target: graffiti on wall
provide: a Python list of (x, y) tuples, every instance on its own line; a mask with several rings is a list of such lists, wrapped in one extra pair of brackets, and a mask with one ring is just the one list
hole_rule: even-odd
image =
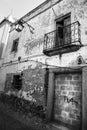
[(25, 69), (23, 72), (23, 91), (25, 91), (25, 98), (32, 101), (36, 102), (37, 104), (41, 104), (41, 105), (45, 103), (45, 99), (44, 84), (44, 74), (45, 72), (43, 68), (42, 70), (42, 64), (37, 63), (35, 68), (32, 68), (31, 64), (26, 71)]
[(71, 103), (72, 103), (78, 104), (78, 100), (77, 102), (74, 98), (69, 98), (68, 96), (64, 96), (64, 102)]
[(33, 40), (34, 41), (27, 40), (24, 46), (25, 50), (25, 54), (31, 54), (32, 51), (34, 47), (40, 47), (40, 45), (42, 45), (44, 41), (44, 38), (39, 38), (41, 39)]

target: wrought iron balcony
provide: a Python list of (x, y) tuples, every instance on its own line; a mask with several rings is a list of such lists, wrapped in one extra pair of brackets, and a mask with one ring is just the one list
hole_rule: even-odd
[(51, 55), (60, 54), (69, 52), (78, 50), (81, 46), (81, 42), (80, 29), (80, 25), (78, 21), (76, 22), (75, 22), (71, 24), (64, 27), (59, 27), (58, 30), (53, 31), (46, 34), (45, 34), (44, 38), (44, 42), (43, 53), (50, 56)]

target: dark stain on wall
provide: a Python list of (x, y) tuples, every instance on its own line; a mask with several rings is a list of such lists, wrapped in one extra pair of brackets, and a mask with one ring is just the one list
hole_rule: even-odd
[(45, 105), (45, 99), (46, 101), (45, 96), (46, 98), (44, 86), (45, 84), (45, 69), (43, 69), (41, 65), (37, 65), (33, 70), (30, 65), (28, 68), (28, 69), (23, 71), (23, 91), (28, 92), (30, 93), (27, 93), (27, 96), (32, 96), (33, 99), (35, 99), (36, 103), (40, 105)]
[[(33, 49), (33, 48), (37, 47), (40, 47), (41, 43), (42, 45), (44, 41), (44, 38), (39, 38), (41, 39), (32, 40), (34, 41), (28, 40), (27, 40), (26, 44), (24, 46), (25, 50), (25, 54), (31, 54), (31, 53)], [(39, 48), (37, 48), (37, 49), (38, 49)]]

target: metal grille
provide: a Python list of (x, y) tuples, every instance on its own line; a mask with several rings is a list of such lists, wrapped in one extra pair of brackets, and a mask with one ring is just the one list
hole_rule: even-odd
[(46, 34), (45, 33), (44, 40), (44, 45), (43, 49), (46, 51), (47, 50), (51, 50), (56, 48), (60, 49), (60, 48), (68, 46), (74, 44), (81, 44), (80, 28), (80, 23), (78, 22), (79, 21), (75, 22), (71, 24), (58, 29), (59, 30), (55, 30)]

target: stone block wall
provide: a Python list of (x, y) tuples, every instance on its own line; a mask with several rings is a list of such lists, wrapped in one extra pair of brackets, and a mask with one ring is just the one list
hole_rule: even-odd
[(82, 83), (81, 74), (77, 73), (73, 74), (75, 73), (71, 73), (67, 74), (60, 74), (55, 76), (55, 94), (54, 98), (55, 96), (54, 103), (54, 119), (70, 125), (75, 125), (76, 127), (80, 127), (81, 123), (81, 110), (82, 112), (81, 107), (82, 107), (81, 104), (82, 104), (81, 99), (82, 99), (81, 94), (81, 89)]

